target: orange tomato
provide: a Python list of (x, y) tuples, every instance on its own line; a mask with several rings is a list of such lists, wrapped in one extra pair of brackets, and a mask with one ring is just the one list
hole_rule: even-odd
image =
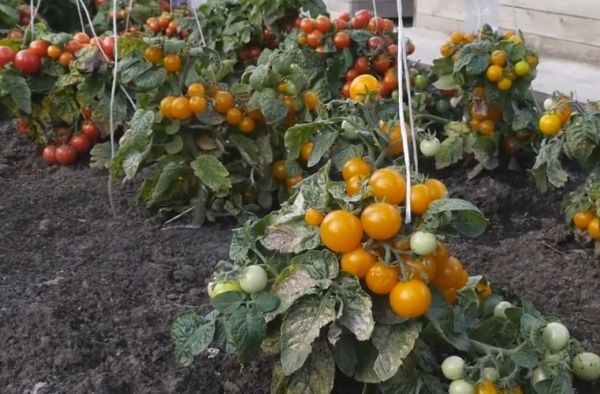
[(215, 110), (219, 113), (223, 114), (227, 113), (230, 109), (234, 107), (235, 103), (235, 100), (232, 94), (226, 91), (221, 90), (216, 93), (214, 97), (215, 103)]
[(144, 54), (144, 58), (151, 63), (156, 64), (160, 63), (160, 60), (161, 62), (163, 56), (162, 49), (154, 47), (150, 47), (145, 50)]
[(576, 213), (573, 217), (573, 222), (575, 226), (579, 229), (583, 230), (588, 228), (588, 226), (593, 219), (594, 217), (593, 213), (589, 211), (584, 211), (586, 212), (580, 212)]
[(59, 58), (62, 53), (62, 51), (59, 46), (54, 45), (50, 45), (47, 50), (47, 56), (50, 58), (55, 60)]
[(159, 109), (162, 115), (167, 118), (172, 118), (173, 116), (171, 109), (173, 103), (176, 98), (177, 97), (172, 96), (168, 96), (164, 98), (163, 98), (160, 103)]
[(195, 114), (198, 114), (203, 112), (207, 109), (208, 103), (207, 105), (207, 101), (204, 97), (200, 96), (192, 96), (189, 101), (190, 101), (190, 106), (192, 110)]
[(320, 226), (320, 237), (324, 245), (332, 251), (340, 253), (346, 253), (358, 248), (361, 242), (363, 234), (363, 229), (360, 220), (350, 212), (343, 210), (337, 210), (327, 214)]
[(479, 130), (482, 135), (486, 136), (490, 136), (494, 133), (495, 127), (495, 126), (494, 122), (488, 119), (486, 119), (480, 123)]
[(68, 67), (73, 59), (74, 59), (74, 55), (71, 53), (67, 52), (63, 52), (58, 59), (58, 63), (63, 66), (66, 67)]
[(399, 204), (403, 202), (406, 196), (406, 183), (404, 177), (397, 171), (392, 168), (385, 168), (375, 171), (369, 179), (369, 185), (375, 198), (383, 200), (391, 204)]
[(193, 83), (188, 87), (187, 92), (188, 97), (201, 96), (205, 95), (206, 91), (204, 85), (200, 83)]
[(431, 197), (431, 201), (434, 201), (440, 199), (446, 198), (448, 194), (448, 191), (444, 183), (436, 179), (430, 178), (423, 183), (426, 185), (430, 192)]
[(495, 50), (491, 55), (490, 59), (492, 65), (496, 65), (497, 66), (502, 67), (506, 64), (507, 60), (507, 55), (505, 51), (501, 50)]
[(449, 288), (445, 289), (438, 289), (442, 294), (448, 303), (453, 304), (457, 301), (458, 296), (457, 295), (457, 290), (454, 288)]
[(241, 121), (238, 127), (243, 133), (252, 133), (255, 129), (255, 124), (254, 120), (250, 117), (248, 116), (244, 116)]
[(324, 214), (317, 210), (313, 208), (309, 207), (305, 212), (305, 217), (304, 215), (305, 222), (307, 225), (312, 226), (319, 226), (323, 220), (324, 218)]
[(587, 230), (590, 237), (596, 240), (600, 240), (600, 219), (598, 218), (593, 218), (588, 225)]
[(272, 171), (275, 178), (276, 179), (281, 182), (285, 181), (287, 177), (287, 173), (285, 160), (280, 160), (275, 162), (274, 162), (272, 167)]
[(355, 275), (360, 278), (364, 278), (367, 274), (372, 266), (378, 262), (374, 255), (371, 254), (363, 248), (360, 247), (352, 251), (343, 254), (340, 262), (342, 271)]
[(426, 313), (430, 308), (432, 299), (430, 290), (426, 284), (417, 279), (413, 279), (406, 282), (401, 282), (396, 284), (391, 291), (389, 295), (389, 300), (392, 310), (399, 316), (407, 319), (420, 317)]
[(300, 160), (305, 163), (307, 163), (311, 155), (313, 150), (314, 144), (313, 142), (307, 142), (302, 145), (300, 152)]
[(372, 293), (382, 295), (389, 294), (398, 282), (399, 273), (397, 268), (389, 266), (381, 262), (377, 262), (368, 271), (365, 278), (366, 286)]
[(497, 387), (493, 382), (489, 381), (484, 381), (474, 386), (475, 391), (474, 394), (499, 394), (498, 388)]
[(357, 77), (351, 82), (350, 89), (350, 98), (355, 101), (364, 102), (368, 96), (373, 95), (376, 97), (379, 95), (381, 88), (379, 81), (373, 76), (369, 74), (364, 74)]
[(490, 65), (486, 71), (486, 76), (489, 81), (493, 82), (497, 82), (501, 80), (503, 72), (503, 68), (499, 66), (495, 65)]
[[(466, 284), (465, 277), (466, 272), (461, 262), (454, 257), (450, 257), (445, 264), (436, 266), (436, 274), (432, 282), (437, 287), (440, 289), (446, 289), (451, 288), (458, 289), (462, 288)], [(466, 277), (468, 281), (468, 273)]]
[(352, 196), (361, 191), (362, 187), (362, 181), (360, 177), (359, 176), (355, 176), (346, 181), (346, 186), (345, 191), (348, 196)]
[(437, 264), (435, 260), (432, 256), (427, 256), (417, 259), (408, 259), (406, 263), (410, 269), (413, 279), (418, 279), (427, 283), (432, 281), (435, 277), (437, 269)]
[(315, 93), (311, 91), (308, 91), (304, 93), (303, 98), (305, 106), (310, 110), (312, 110), (316, 109), (319, 103), (319, 99), (316, 93)]
[(233, 107), (235, 108), (232, 108), (227, 111), (226, 118), (227, 122), (231, 125), (238, 125), (242, 122), (243, 115), (242, 111), (237, 108)]
[(288, 177), (286, 180), (286, 185), (288, 188), (292, 188), (303, 180), (303, 176), (301, 175), (295, 175), (297, 176)]
[(164, 57), (163, 61), (163, 65), (166, 70), (170, 72), (176, 72), (180, 70), (182, 66), (182, 60), (180, 56), (176, 54), (169, 54)]
[(413, 186), (411, 192), (411, 211), (413, 214), (420, 215), (424, 214), (427, 210), (432, 199), (430, 191), (428, 187), (424, 184), (417, 184)]
[(347, 181), (355, 176), (362, 177), (366, 177), (370, 175), (371, 171), (371, 166), (365, 161), (359, 157), (352, 157), (345, 162), (342, 170), (343, 180)]
[(185, 97), (178, 97), (172, 102), (171, 107), (171, 113), (173, 117), (180, 120), (184, 120), (192, 117), (193, 113), (190, 103), (189, 99)]
[(377, 240), (385, 240), (391, 238), (396, 235), (402, 226), (402, 218), (398, 209), (393, 205), (386, 203), (373, 203), (365, 208), (361, 215), (361, 222), (364, 232), (371, 238)]
[(464, 39), (464, 35), (462, 32), (458, 31), (455, 31), (451, 33), (450, 37), (450, 41), (454, 44), (461, 44)]

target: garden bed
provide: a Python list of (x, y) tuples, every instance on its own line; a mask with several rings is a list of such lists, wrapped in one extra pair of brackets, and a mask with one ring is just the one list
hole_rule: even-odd
[[(232, 356), (217, 355), (212, 361), (203, 356), (189, 369), (176, 367), (169, 331), (172, 320), (179, 313), (208, 303), (205, 287), (217, 260), (227, 257), (232, 223), (221, 223), (200, 229), (161, 229), (161, 221), (135, 206), (135, 184), (116, 188), (114, 195), (118, 217), (111, 217), (106, 187), (106, 174), (89, 168), (83, 163), (71, 168), (43, 165), (32, 145), (20, 136), (11, 122), (0, 125), (0, 139), (5, 142), (0, 150), (0, 296), (2, 300), (0, 338), (4, 348), (0, 357), (0, 384), (3, 393), (22, 393), (39, 387), (37, 393), (169, 393), (268, 393), (271, 373), (269, 360), (264, 359), (241, 368)], [(564, 191), (539, 194), (526, 173), (496, 174), (493, 179), (485, 174), (467, 182), (465, 172), (459, 166), (443, 177), (454, 196), (468, 199), (480, 207), (492, 222), (484, 237), (451, 245), (451, 250), (464, 261), (472, 273), (487, 273), (495, 289), (531, 298), (543, 313), (559, 316), (590, 351), (600, 352), (600, 264), (590, 249), (578, 243), (564, 222), (560, 205)]]

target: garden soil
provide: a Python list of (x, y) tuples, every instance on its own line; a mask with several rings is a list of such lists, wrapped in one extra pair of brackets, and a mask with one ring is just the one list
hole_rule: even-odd
[[(107, 175), (81, 163), (69, 168), (45, 166), (31, 143), (19, 136), (13, 123), (1, 123), (0, 129), (0, 297), (0, 394), (89, 393), (116, 394), (143, 393), (265, 393), (269, 392), (271, 360), (264, 358), (242, 367), (232, 357), (221, 354), (202, 355), (189, 370), (176, 366), (170, 339), (170, 323), (178, 313), (191, 310), (206, 310), (208, 301), (205, 288), (215, 262), (227, 257), (232, 223), (211, 224), (202, 229), (164, 228), (161, 221), (135, 204), (135, 185), (116, 185), (113, 193), (117, 216), (111, 214), (107, 190)], [(590, 245), (579, 242), (563, 222), (560, 204), (565, 192), (537, 193), (529, 175), (524, 173), (497, 174), (492, 178), (484, 174), (469, 181), (460, 167), (444, 175), (453, 196), (465, 198), (478, 205), (490, 219), (491, 224), (486, 234), (477, 240), (462, 240), (451, 245), (451, 251), (466, 263), (471, 273), (485, 272), (496, 290), (528, 297), (545, 313), (560, 317), (589, 350), (600, 352), (600, 265)]]

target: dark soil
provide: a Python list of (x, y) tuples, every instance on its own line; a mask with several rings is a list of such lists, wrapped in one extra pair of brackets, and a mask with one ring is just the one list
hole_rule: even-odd
[[(188, 370), (176, 366), (169, 336), (169, 324), (178, 313), (206, 305), (205, 287), (215, 262), (227, 256), (231, 227), (225, 224), (211, 225), (199, 230), (180, 228), (162, 230), (160, 221), (136, 206), (134, 185), (119, 186), (114, 193), (117, 217), (110, 215), (106, 174), (91, 169), (82, 163), (70, 168), (46, 167), (28, 141), (18, 136), (13, 125), (0, 123), (0, 270), (0, 393), (124, 393), (267, 393), (270, 380), (270, 361), (265, 359), (241, 368), (232, 357), (220, 355), (213, 359), (203, 356)], [(486, 175), (467, 181), (462, 170), (456, 169), (446, 179), (454, 196), (466, 198), (481, 207), (492, 222), (488, 232), (478, 240), (459, 241), (451, 250), (466, 263), (472, 273), (485, 272), (495, 288), (531, 298), (543, 312), (559, 316), (590, 351), (600, 351), (600, 264), (589, 247), (581, 246), (563, 222), (560, 204), (564, 192), (538, 194), (529, 175), (523, 173)]]

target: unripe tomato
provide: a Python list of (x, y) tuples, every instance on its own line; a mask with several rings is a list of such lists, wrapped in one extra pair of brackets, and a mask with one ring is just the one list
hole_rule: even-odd
[(391, 204), (400, 204), (406, 199), (406, 183), (404, 177), (396, 170), (392, 168), (384, 168), (376, 171), (373, 174), (369, 179), (369, 185), (375, 198), (379, 199)]
[(458, 356), (452, 356), (448, 357), (442, 362), (441, 367), (443, 373), (446, 378), (452, 381), (462, 379), (464, 375), (464, 371), (465, 363), (464, 359)]
[(77, 155), (75, 150), (72, 146), (66, 145), (62, 145), (56, 149), (56, 161), (61, 165), (66, 166), (72, 164), (75, 160)]
[(424, 231), (417, 231), (411, 235), (410, 240), (410, 246), (412, 251), (416, 254), (423, 256), (429, 255), (436, 251), (437, 247), (437, 240), (434, 234)]
[(392, 310), (399, 316), (408, 319), (420, 317), (428, 311), (432, 303), (431, 293), (427, 285), (420, 280), (416, 279), (412, 279), (408, 281), (397, 283), (389, 294), (389, 300)]
[(230, 280), (214, 283), (209, 283), (207, 288), (209, 297), (211, 299), (213, 299), (219, 295), (228, 292), (241, 292), (242, 290), (240, 285), (238, 281)]
[(361, 215), (361, 222), (364, 232), (371, 238), (377, 240), (385, 240), (391, 238), (396, 235), (402, 226), (402, 218), (398, 209), (394, 206), (388, 203), (373, 203), (365, 208)]
[(495, 382), (497, 381), (499, 377), (499, 373), (497, 369), (492, 367), (485, 367), (482, 372), (481, 377), (484, 381)]
[(495, 317), (507, 319), (506, 313), (506, 309), (511, 308), (514, 306), (509, 302), (507, 301), (500, 301), (494, 308), (493, 314)]
[(29, 49), (23, 49), (16, 53), (14, 60), (14, 64), (16, 69), (20, 72), (24, 74), (36, 74), (40, 72), (42, 67), (41, 58), (33, 50)]
[(423, 90), (427, 87), (428, 83), (428, 80), (426, 76), (420, 74), (415, 77), (415, 81), (414, 83), (416, 88), (422, 90)]
[(527, 76), (530, 72), (530, 68), (529, 64), (525, 61), (521, 60), (514, 65), (514, 72), (517, 76), (521, 76), (522, 77)]
[(464, 380), (460, 379), (462, 380), (456, 380), (454, 381), (450, 384), (448, 393), (451, 394), (474, 394), (474, 390), (473, 385)]
[(376, 257), (361, 247), (360, 247), (350, 252), (344, 253), (341, 258), (340, 265), (342, 271), (355, 275), (361, 279), (365, 277), (372, 266), (377, 263)]
[(543, 341), (547, 349), (553, 352), (558, 352), (565, 348), (570, 338), (570, 333), (566, 326), (560, 323), (556, 322), (551, 322), (544, 328), (542, 333)]
[(426, 157), (434, 157), (439, 150), (440, 146), (440, 141), (436, 138), (435, 137), (431, 139), (425, 139), (420, 142), (420, 150), (422, 154)]
[(374, 294), (383, 295), (389, 294), (398, 282), (399, 272), (397, 268), (389, 266), (381, 262), (378, 262), (370, 268), (365, 278), (365, 282), (368, 289)]
[(352, 157), (346, 161), (342, 169), (343, 180), (347, 181), (353, 177), (357, 176), (360, 177), (366, 177), (370, 175), (371, 171), (371, 166), (365, 161), (359, 157)]
[(530, 379), (531, 379), (531, 384), (534, 386), (538, 383), (547, 379), (549, 378), (547, 376), (543, 369), (538, 367), (539, 368), (536, 368), (532, 371)]
[(263, 291), (266, 287), (268, 279), (266, 271), (262, 267), (258, 265), (252, 265), (245, 268), (242, 274), (239, 279), (239, 284), (242, 290), (247, 293), (255, 293)]
[(337, 210), (327, 214), (320, 226), (320, 237), (324, 245), (332, 251), (340, 253), (346, 253), (354, 250), (359, 247), (362, 239), (363, 233), (362, 225), (360, 220), (350, 212), (343, 210)]
[(571, 366), (576, 376), (580, 379), (586, 381), (592, 381), (600, 379), (600, 356), (594, 353), (588, 352), (583, 352), (576, 355), (571, 362)]

